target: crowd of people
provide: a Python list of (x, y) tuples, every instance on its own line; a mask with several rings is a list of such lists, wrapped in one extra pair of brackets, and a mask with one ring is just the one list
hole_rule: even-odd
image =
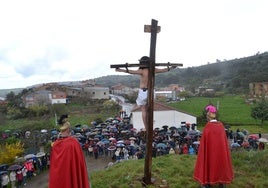
[(31, 180), (33, 177), (37, 176), (43, 172), (44, 171), (49, 169), (50, 160), (50, 156), (44, 153), (42, 156), (31, 155), (27, 155), (18, 161), (11, 165), (2, 164), (1, 166), (1, 170), (2, 170), (0, 174), (1, 178), (1, 185), (0, 187), (5, 188), (9, 186), (9, 183), (12, 188), (16, 187), (19, 188), (27, 185), (27, 182)]
[[(129, 122), (127, 118), (116, 117), (107, 119), (105, 123), (93, 126), (93, 129), (89, 131), (83, 129), (82, 132), (78, 132), (74, 133), (80, 141), (82, 147), (86, 156), (93, 157), (97, 159), (102, 156), (110, 156), (117, 162), (124, 160), (133, 159), (139, 159), (144, 158), (146, 146), (146, 132), (143, 130), (136, 130)], [(153, 157), (171, 153), (178, 154), (196, 154), (200, 136), (200, 132), (196, 129), (196, 125), (187, 126), (186, 124), (179, 128), (173, 127), (164, 126), (160, 129), (161, 128), (155, 128), (153, 132)]]
[[(144, 158), (146, 151), (146, 133), (144, 129), (139, 130), (135, 129), (130, 123), (128, 117), (121, 114), (112, 118), (109, 118), (105, 121), (101, 123), (92, 122), (91, 127), (78, 125), (70, 129), (70, 134), (72, 138), (76, 138), (84, 154), (85, 160), (89, 157), (95, 158), (97, 160), (101, 157), (110, 157), (115, 162), (107, 164), (107, 167), (119, 162), (126, 160), (135, 160)], [(155, 128), (153, 131), (153, 147), (152, 156), (155, 157), (168, 154), (184, 154), (197, 155), (199, 150), (201, 136), (202, 136), (201, 132), (197, 130), (196, 124), (190, 124), (182, 121), (180, 127), (170, 127), (164, 124), (162, 128)], [(26, 184), (33, 176), (37, 176), (43, 171), (50, 168), (50, 155), (48, 153), (41, 156), (34, 155), (23, 162), (19, 163), (22, 167), (15, 170), (6, 170), (1, 172), (2, 180), (1, 178), (2, 188), (10, 184), (14, 186), (20, 187)], [(229, 127), (225, 127), (226, 138), (228, 139), (230, 148), (237, 148), (238, 146), (234, 146), (234, 143), (239, 144), (240, 148), (254, 147), (258, 149), (260, 145), (254, 145), (258, 140), (257, 138), (249, 135), (244, 130), (240, 131), (239, 128), (234, 134)], [(52, 141), (54, 142), (60, 138), (60, 133), (54, 130), (51, 136)], [(247, 141), (249, 145), (244, 145)]]

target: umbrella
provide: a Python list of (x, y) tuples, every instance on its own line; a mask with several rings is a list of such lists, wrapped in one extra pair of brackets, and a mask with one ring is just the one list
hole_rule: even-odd
[(82, 124), (78, 124), (74, 126), (77, 128), (82, 126), (80, 125)]
[(90, 135), (96, 135), (98, 133), (94, 131), (95, 132), (90, 132)]
[(26, 161), (25, 160), (25, 158), (21, 157), (17, 157), (19, 158), (16, 158), (14, 162), (19, 163)]
[(107, 136), (111, 134), (109, 133), (106, 132), (102, 133), (102, 135)]
[(168, 129), (170, 130), (174, 130), (178, 129), (174, 126), (173, 126)]
[(266, 138), (262, 138), (258, 139), (259, 142), (263, 142), (267, 143), (268, 141)]
[(83, 130), (84, 129), (88, 129), (89, 127), (90, 126), (83, 124), (85, 125), (82, 125)]
[(162, 143), (158, 143), (156, 147), (159, 148), (166, 148), (168, 146), (166, 144)]
[(200, 141), (194, 141), (193, 144), (198, 145), (200, 144)]
[(91, 134), (91, 132), (86, 132), (85, 134), (86, 136), (90, 136)]
[(250, 147), (249, 142), (245, 141), (240, 145), (244, 147), (249, 147), (249, 145)]
[(136, 140), (136, 138), (134, 137), (130, 137), (129, 140)]
[(0, 176), (4, 174), (7, 174), (7, 171), (0, 171)]
[(14, 171), (22, 168), (22, 166), (17, 164), (16, 164), (9, 166), (7, 170), (12, 171)]
[(93, 137), (95, 138), (101, 138), (103, 136), (98, 134)]
[(111, 151), (116, 149), (116, 147), (114, 146), (109, 146), (108, 149), (109, 150)]
[(244, 133), (240, 132), (237, 132), (237, 133), (239, 136), (244, 138), (245, 137)]
[(41, 132), (42, 133), (47, 133), (47, 130), (46, 129), (42, 129)]
[(256, 136), (258, 135), (252, 134), (248, 136), (248, 138), (252, 138), (252, 139), (256, 140), (260, 137)]
[(53, 135), (58, 134), (58, 131), (56, 130), (52, 130), (51, 133)]
[(197, 133), (197, 131), (193, 130), (188, 131), (188, 134), (191, 135), (196, 135)]
[(100, 141), (96, 143), (96, 144), (100, 146), (105, 145), (104, 142)]
[(124, 144), (129, 145), (131, 144), (130, 140), (126, 140), (125, 139)]
[(29, 154), (25, 156), (24, 155), (24, 159), (28, 160), (29, 159), (37, 157), (33, 154)]
[(179, 133), (175, 133), (174, 132), (173, 137), (179, 137), (181, 135)]
[(237, 143), (233, 143), (232, 142), (231, 147), (239, 147), (241, 146)]
[(118, 147), (124, 147), (126, 145), (122, 143), (119, 143), (115, 145)]
[(95, 128), (102, 128), (102, 125), (98, 124), (100, 125), (95, 126)]
[(191, 139), (191, 136), (189, 135), (187, 135), (183, 138), (186, 139)]
[(101, 142), (103, 142), (105, 144), (109, 144), (111, 142), (107, 139), (102, 139)]
[(45, 153), (44, 152), (40, 152), (36, 154), (36, 157), (41, 157), (45, 156)]
[(168, 125), (164, 125), (163, 127), (162, 125), (162, 128), (167, 129), (168, 127)]
[(248, 131), (244, 129), (242, 131), (244, 135), (248, 135)]
[(108, 139), (111, 141), (114, 140), (116, 140), (116, 139), (112, 137)]
[(120, 140), (116, 142), (119, 143), (117, 144), (124, 143), (124, 141), (122, 140)]

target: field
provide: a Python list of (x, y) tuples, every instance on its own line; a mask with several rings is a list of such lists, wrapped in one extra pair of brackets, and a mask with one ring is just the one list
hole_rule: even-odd
[[(268, 122), (264, 122), (262, 126), (259, 120), (256, 120), (251, 117), (251, 111), (252, 105), (246, 103), (244, 98), (241, 96), (226, 96), (217, 98), (196, 97), (188, 98), (187, 100), (183, 101), (168, 103), (166, 104), (172, 107), (189, 113), (194, 115), (198, 117), (202, 115), (202, 111), (207, 104), (211, 103), (218, 107), (219, 119), (226, 125), (231, 125), (233, 130), (240, 129), (245, 129), (252, 133), (268, 133)], [(85, 124), (90, 125), (93, 120), (100, 119), (104, 121), (108, 118), (116, 115), (117, 111), (110, 111), (104, 110), (100, 107), (93, 106), (89, 106), (73, 104), (70, 104), (65, 107), (67, 112), (70, 116), (70, 121), (73, 126), (79, 124)], [(28, 119), (7, 120), (0, 125), (0, 132), (7, 129), (12, 130), (33, 130), (50, 129), (57, 128), (55, 124), (55, 115), (54, 114), (44, 117)], [(200, 131), (204, 125), (203, 124), (198, 125)]]
[[(231, 125), (231, 127), (235, 127), (234, 130), (238, 128), (247, 130), (253, 133), (264, 132), (268, 133), (268, 122), (264, 122), (262, 126), (260, 120), (256, 120), (251, 117), (251, 108), (254, 106), (245, 102), (245, 98), (242, 96), (225, 96), (223, 97), (216, 98), (196, 97), (188, 98), (187, 100), (178, 102), (168, 103), (168, 105), (174, 108), (187, 112), (194, 115), (198, 117), (202, 115), (202, 111), (204, 110), (205, 106), (211, 103), (216, 106), (217, 106), (218, 110), (219, 117), (218, 119), (226, 125)], [(199, 125), (201, 130), (203, 125)]]

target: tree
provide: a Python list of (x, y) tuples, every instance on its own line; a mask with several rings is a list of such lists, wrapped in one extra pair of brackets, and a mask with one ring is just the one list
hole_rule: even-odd
[(8, 101), (8, 106), (17, 107), (17, 108), (21, 107), (22, 103), (22, 101), (21, 94), (15, 95), (16, 94), (12, 91), (10, 92), (6, 95), (6, 101)]
[(35, 117), (39, 117), (44, 115), (48, 113), (48, 111), (49, 111), (47, 106), (43, 105), (34, 105), (29, 107), (30, 114), (31, 114)]
[(114, 112), (112, 111), (117, 112), (120, 110), (120, 106), (114, 101), (110, 100), (108, 100), (104, 102), (103, 105), (104, 110), (105, 110), (109, 113), (110, 112)]
[(259, 120), (261, 120), (261, 125), (266, 121), (268, 120), (268, 101), (263, 98), (260, 102), (256, 103), (256, 106), (251, 109), (251, 115), (254, 119)]

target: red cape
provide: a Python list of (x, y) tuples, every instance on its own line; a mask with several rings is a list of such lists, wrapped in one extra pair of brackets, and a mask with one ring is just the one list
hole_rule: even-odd
[(200, 141), (200, 147), (199, 147), (197, 159), (194, 171), (194, 179), (201, 183), (202, 185), (207, 184), (211, 185), (220, 183), (225, 184), (230, 184), (234, 176), (233, 172), (232, 163), (231, 159), (229, 146), (224, 127), (221, 122), (208, 122), (205, 127), (202, 134)]
[(49, 184), (49, 188), (86, 188), (90, 188), (87, 170), (84, 156), (80, 145), (76, 138), (70, 137), (65, 138), (59, 139), (54, 143), (52, 148), (50, 161)]

